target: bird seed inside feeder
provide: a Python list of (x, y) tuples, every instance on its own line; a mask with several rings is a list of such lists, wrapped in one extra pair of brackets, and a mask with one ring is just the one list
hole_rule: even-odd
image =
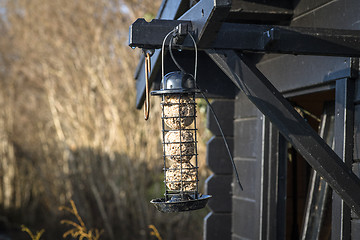
[[(177, 162), (183, 162), (181, 163), (189, 162), (192, 157), (193, 157), (195, 144), (194, 143), (193, 133), (189, 130), (185, 130), (178, 131), (174, 131), (168, 132), (165, 136), (165, 154), (169, 160)], [(180, 131), (181, 133), (181, 143), (180, 140)]]
[(177, 129), (186, 127), (192, 124), (194, 115), (195, 115), (195, 109), (194, 100), (191, 98), (187, 96), (181, 96), (180, 98), (177, 96), (172, 96), (165, 96), (163, 103), (164, 105), (164, 110), (163, 114), (165, 118), (164, 120), (167, 126), (171, 128), (172, 129)]
[(169, 190), (188, 191), (195, 191), (196, 189), (196, 168), (190, 163), (173, 163), (170, 167), (166, 172), (166, 186), (167, 186)]

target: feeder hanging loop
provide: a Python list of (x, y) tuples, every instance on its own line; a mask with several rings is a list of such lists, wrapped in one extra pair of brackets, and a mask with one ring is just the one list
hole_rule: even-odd
[(150, 111), (150, 106), (149, 89), (149, 75), (151, 71), (151, 65), (150, 54), (148, 51), (145, 55), (145, 77), (146, 89), (145, 94), (146, 94), (145, 98), (144, 107), (144, 119), (147, 120), (148, 120)]

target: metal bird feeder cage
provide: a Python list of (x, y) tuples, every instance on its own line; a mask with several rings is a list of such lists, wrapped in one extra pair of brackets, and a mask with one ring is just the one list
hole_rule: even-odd
[(196, 118), (196, 107), (195, 94), (200, 91), (196, 89), (195, 80), (191, 75), (179, 71), (177, 72), (171, 72), (164, 76), (161, 83), (161, 89), (157, 91), (152, 91), (151, 94), (161, 96), (162, 100), (161, 104), (162, 110), (162, 140), (163, 150), (165, 195), (164, 198), (154, 199), (151, 201), (160, 212), (179, 212), (199, 209), (205, 207), (210, 196), (200, 194), (198, 184), (199, 180), (198, 171), (197, 135)]

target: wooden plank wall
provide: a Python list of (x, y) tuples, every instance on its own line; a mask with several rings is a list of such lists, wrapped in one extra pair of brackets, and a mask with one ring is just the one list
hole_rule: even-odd
[(262, 225), (261, 211), (262, 185), (262, 167), (264, 154), (262, 144), (262, 140), (264, 137), (264, 120), (263, 116), (251, 102), (247, 98), (244, 94), (240, 93), (236, 98), (235, 103), (234, 128), (235, 128), (234, 137), (234, 157), (235, 163), (239, 172), (240, 178), (244, 187), (244, 191), (241, 191), (238, 186), (234, 184), (233, 189), (233, 198), (232, 202), (233, 206), (232, 227), (232, 239), (236, 240), (241, 239), (259, 239)]
[[(360, 1), (356, 0), (340, 0), (336, 1), (332, 0), (318, 0), (314, 1), (310, 0), (301, 0), (295, 9), (295, 16), (291, 24), (293, 26), (319, 27), (360, 30)], [(351, 221), (351, 235), (343, 234), (339, 233), (340, 229), (338, 226), (342, 224), (350, 224), (348, 223), (341, 223), (341, 216), (336, 216), (340, 213), (333, 213), (332, 219), (333, 231), (335, 226), (336, 232), (332, 231), (332, 239), (349, 239), (348, 236), (352, 239), (360, 239), (360, 223), (358, 217), (353, 214), (353, 218)], [(346, 59), (337, 58), (339, 59), (337, 64), (330, 64), (331, 58), (323, 58), (322, 62), (328, 65), (329, 71), (340, 66), (341, 69), (341, 61), (343, 61), (343, 67), (346, 68), (350, 61)], [(359, 114), (360, 108), (356, 105), (355, 110), (355, 136), (360, 123)], [(336, 76), (336, 73), (330, 80), (341, 78), (341, 74)], [(338, 70), (339, 73), (343, 72), (349, 74), (349, 76), (343, 76), (348, 78), (350, 75), (348, 71)], [(358, 147), (356, 141), (354, 145), (354, 150)], [(326, 79), (327, 75), (326, 73), (322, 79)], [(354, 170), (357, 166), (357, 163), (354, 164)], [(358, 156), (354, 157), (356, 163)], [(357, 94), (357, 98), (360, 98), (359, 94)]]
[[(354, 161), (353, 166), (353, 170), (356, 175), (360, 177), (360, 80), (359, 78), (355, 81), (354, 112), (354, 138), (353, 159)], [(360, 239), (360, 218), (356, 214), (352, 213), (351, 228), (351, 233), (352, 239)]]
[[(232, 174), (233, 172), (231, 163), (223, 139), (213, 116), (208, 108), (207, 124), (209, 130), (215, 135), (207, 142), (207, 151), (206, 158), (208, 166), (213, 173), (206, 181), (205, 186), (205, 193), (212, 195), (212, 199), (209, 200), (208, 206), (211, 211), (204, 220), (204, 239), (209, 240), (219, 240), (217, 239), (227, 240), (231, 240), (231, 219), (232, 203), (231, 199), (232, 195), (231, 183), (233, 178)], [(233, 140), (234, 124), (233, 120), (234, 112), (234, 100), (213, 100), (212, 106), (219, 119), (222, 128), (230, 148), (233, 149)]]
[[(300, 89), (306, 89), (320, 86), (324, 86), (335, 79), (345, 78), (350, 76), (350, 59), (342, 57), (295, 56), (291, 55), (267, 55), (259, 62), (257, 66), (264, 74), (281, 92), (286, 93), (296, 91)], [(356, 0), (294, 0), (294, 16), (290, 25), (298, 27), (316, 27), (342, 29), (347, 29), (360, 30), (360, 1)], [(286, 71), (284, 68), (286, 65)]]
[[(334, 57), (300, 56), (282, 55), (266, 55), (257, 65), (258, 67), (280, 91), (289, 96), (293, 96), (310, 92), (329, 89), (335, 87), (335, 83), (338, 79), (351, 77), (350, 58)], [(294, 0), (294, 16), (290, 25), (300, 27), (316, 27), (342, 29), (349, 29), (360, 30), (360, 1), (356, 0)], [(359, 147), (360, 142), (360, 92), (357, 79), (357, 92), (355, 95), (355, 113), (354, 162), (353, 169), (360, 174), (360, 157), (356, 151)], [(351, 239), (360, 239), (360, 219), (352, 213), (351, 228)], [(341, 216), (332, 215), (336, 227), (341, 224)], [(332, 239), (349, 239), (340, 236), (340, 233), (333, 232)]]
[[(241, 192), (234, 191), (233, 202), (233, 214), (232, 223), (233, 239), (266, 239), (268, 235), (263, 233), (264, 222), (259, 218), (265, 214), (262, 199), (264, 192), (261, 188), (265, 187), (261, 181), (264, 177), (261, 168), (266, 158), (266, 145), (270, 144), (266, 141), (266, 122), (261, 115), (243, 95), (239, 94), (235, 101), (234, 144), (234, 152), (236, 159), (236, 163), (244, 179), (245, 188), (251, 188)], [(270, 54), (264, 56), (257, 66), (272, 83), (286, 96), (293, 96), (335, 88), (335, 80), (351, 77), (351, 71), (350, 58), (338, 57), (299, 56)], [(294, 0), (294, 17), (289, 25), (300, 27), (315, 27), (360, 30), (360, 1), (356, 0)], [(354, 138), (354, 159), (353, 170), (360, 175), (360, 93), (359, 80), (356, 80)], [(351, 228), (351, 239), (360, 239), (360, 219), (352, 213)], [(340, 239), (333, 236), (333, 239)]]
[(234, 182), (233, 186), (232, 207), (233, 205), (232, 225), (232, 240), (247, 239), (275, 239), (280, 240), (285, 239), (285, 204), (286, 184), (285, 186), (287, 153), (286, 142), (277, 129), (269, 121), (248, 99), (244, 94), (239, 93), (235, 100), (234, 125), (234, 159), (244, 188), (243, 192)]

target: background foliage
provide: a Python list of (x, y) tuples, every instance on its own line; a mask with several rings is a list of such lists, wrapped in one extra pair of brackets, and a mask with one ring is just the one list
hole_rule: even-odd
[[(145, 122), (141, 111), (135, 109), (135, 84), (133, 73), (139, 58), (139, 52), (127, 47), (128, 27), (136, 18), (154, 16), (160, 4), (160, 0), (75, 0), (71, 1), (57, 0), (2, 0), (0, 11), (0, 159), (0, 233), (13, 234), (13, 239), (28, 239), (20, 230), (20, 225), (46, 230), (43, 236), (47, 239), (60, 239), (64, 229), (59, 223), (63, 213), (58, 210), (59, 206), (69, 205), (69, 200), (73, 199), (82, 217), (88, 226), (103, 229), (102, 239), (152, 239), (147, 225), (154, 224), (164, 239), (200, 239), (202, 219), (206, 211), (177, 214), (159, 214), (149, 203), (149, 199), (163, 195), (159, 110), (159, 100), (153, 98), (150, 120)], [(204, 144), (200, 143), (199, 154), (204, 157)]]

